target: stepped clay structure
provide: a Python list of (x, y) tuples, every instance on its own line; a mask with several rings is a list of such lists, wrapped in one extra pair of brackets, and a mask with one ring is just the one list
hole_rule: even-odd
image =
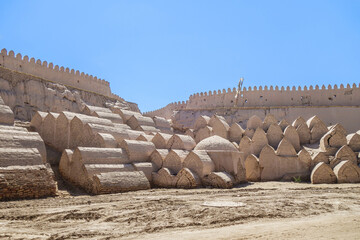
[[(313, 183), (318, 183), (326, 181), (320, 177), (323, 171), (314, 168), (320, 163), (324, 163), (332, 170), (340, 163), (347, 161), (346, 169), (358, 169), (359, 160), (353, 149), (358, 151), (359, 139), (355, 133), (347, 135), (347, 131), (339, 124), (327, 127), (323, 121), (317, 116), (313, 116), (306, 121), (300, 116), (290, 126), (283, 118), (280, 122), (272, 115), (270, 114), (262, 120), (257, 116), (252, 116), (247, 122), (246, 127), (242, 127), (239, 123), (235, 123), (229, 128), (227, 133), (222, 132), (218, 135), (228, 136), (228, 140), (233, 141), (233, 145), (229, 145), (228, 153), (233, 148), (237, 149), (241, 152), (243, 165), (238, 169), (244, 168), (246, 181), (257, 181), (292, 180), (298, 177), (308, 182), (312, 179), (316, 179), (317, 175), (323, 180), (314, 180)], [(220, 119), (216, 117), (209, 118), (205, 116), (201, 116), (195, 122), (193, 132), (196, 140), (201, 138), (196, 136), (204, 134), (200, 131), (206, 128), (210, 123), (210, 119)], [(343, 177), (342, 182), (355, 182), (356, 177)], [(225, 172), (232, 174), (236, 180), (233, 169), (228, 168)], [(207, 151), (209, 155), (216, 165), (216, 160), (214, 160), (214, 153)], [(351, 172), (351, 176), (356, 175), (356, 170), (346, 170)], [(197, 150), (202, 144), (198, 143), (194, 150)], [(207, 137), (204, 141), (209, 141), (214, 137)], [(328, 183), (334, 182), (332, 176)], [(353, 168), (348, 166), (351, 162)], [(215, 142), (221, 142), (218, 138)], [(212, 135), (217, 136), (213, 131)], [(223, 156), (222, 160), (227, 159)], [(216, 143), (211, 145), (215, 147)], [(326, 168), (324, 166), (319, 169)]]
[[(234, 106), (235, 90), (212, 92), (193, 95), (187, 102), (171, 104), (165, 108), (142, 115), (135, 104), (130, 103), (111, 93), (109, 83), (94, 77), (33, 59), (2, 50), (0, 61), (0, 95), (5, 98), (0, 100), (0, 200), (7, 199), (36, 198), (56, 195), (57, 189), (56, 180), (61, 179), (91, 194), (105, 194), (148, 189), (153, 187), (170, 188), (197, 188), (201, 187), (230, 188), (248, 181), (306, 181), (314, 184), (329, 183), (360, 183), (359, 155), (360, 147), (360, 127), (355, 119), (360, 117), (358, 106), (360, 92), (357, 86), (295, 89), (272, 87), (245, 89), (238, 105)], [(14, 119), (22, 121), (28, 128), (15, 126)], [(60, 172), (56, 179), (52, 169)]]
[(59, 169), (64, 178), (70, 182), (84, 189), (88, 192), (93, 194), (108, 193), (113, 193), (132, 190), (147, 189), (151, 186), (143, 171), (137, 171), (132, 164), (133, 162), (121, 148), (88, 148), (78, 147), (72, 154), (69, 150), (64, 152), (60, 162), (61, 168)]

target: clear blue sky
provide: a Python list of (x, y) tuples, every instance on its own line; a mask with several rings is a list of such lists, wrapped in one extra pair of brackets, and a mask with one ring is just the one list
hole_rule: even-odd
[(242, 75), (245, 79), (244, 86), (276, 85), (293, 86), (359, 83), (360, 79), (360, 1), (340, 0), (259, 1), (255, 0), (241, 1), (115, 1), (18, 1), (0, 0), (1, 11), (0, 18), (0, 47), (63, 66), (76, 69), (104, 79), (110, 82), (112, 91), (129, 101), (138, 103), (141, 111), (154, 110), (174, 101), (186, 100), (192, 93), (235, 87)]

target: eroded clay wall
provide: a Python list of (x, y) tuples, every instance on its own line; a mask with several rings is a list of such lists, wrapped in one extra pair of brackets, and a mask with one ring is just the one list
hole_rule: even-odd
[(15, 115), (15, 118), (24, 121), (30, 121), (33, 115), (37, 111), (42, 111), (59, 112), (63, 111), (80, 112), (85, 105), (90, 105), (104, 107), (111, 105), (116, 105), (128, 110), (139, 111), (138, 106), (134, 103), (127, 102), (119, 98), (110, 97), (90, 91), (87, 91), (46, 80), (35, 76), (11, 70), (0, 66), (0, 95), (6, 104), (11, 108)]
[(81, 73), (77, 70), (61, 67), (52, 63), (47, 64), (47, 61), (36, 60), (27, 56), (22, 57), (21, 53), (15, 54), (12, 50), (8, 53), (6, 49), (2, 49), (0, 56), (0, 66), (19, 72), (28, 74), (48, 80), (83, 90), (88, 91), (94, 92), (106, 96), (115, 98), (119, 97), (111, 93), (109, 82), (106, 81), (81, 72)]

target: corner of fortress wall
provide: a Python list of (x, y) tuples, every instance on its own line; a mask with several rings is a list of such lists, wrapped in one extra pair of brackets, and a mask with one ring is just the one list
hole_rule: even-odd
[(195, 110), (221, 108), (247, 108), (270, 107), (295, 107), (318, 106), (327, 107), (338, 106), (360, 106), (360, 84), (358, 85), (354, 84), (350, 85), (351, 84), (336, 86), (338, 85), (318, 86), (292, 87), (264, 86), (243, 88), (241, 92), (242, 94), (236, 105), (235, 102), (236, 88), (230, 89), (231, 88), (221, 90), (197, 93), (190, 96), (188, 101), (180, 103), (173, 103), (169, 104), (163, 108), (147, 113), (149, 115), (156, 115), (168, 118), (171, 116), (173, 111), (178, 111), (184, 109), (191, 109)]
[(55, 82), (73, 87), (87, 91), (93, 92), (109, 97), (119, 99), (119, 97), (111, 93), (110, 84), (106, 81), (98, 78), (91, 75), (86, 74), (77, 70), (72, 69), (56, 66), (52, 63), (47, 64), (47, 61), (36, 60), (27, 56), (22, 57), (21, 53), (15, 54), (11, 49), (8, 53), (6, 49), (2, 49), (0, 55), (0, 66), (7, 68), (11, 70), (35, 76)]

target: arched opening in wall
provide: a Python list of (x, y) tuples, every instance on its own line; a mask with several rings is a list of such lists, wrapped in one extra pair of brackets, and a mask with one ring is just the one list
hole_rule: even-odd
[(233, 100), (229, 101), (232, 103), (233, 103)]
[(203, 99), (203, 101), (206, 101), (206, 99)]
[(77, 83), (79, 83), (79, 80), (77, 80)]
[(293, 98), (291, 98), (291, 101), (293, 101)]

